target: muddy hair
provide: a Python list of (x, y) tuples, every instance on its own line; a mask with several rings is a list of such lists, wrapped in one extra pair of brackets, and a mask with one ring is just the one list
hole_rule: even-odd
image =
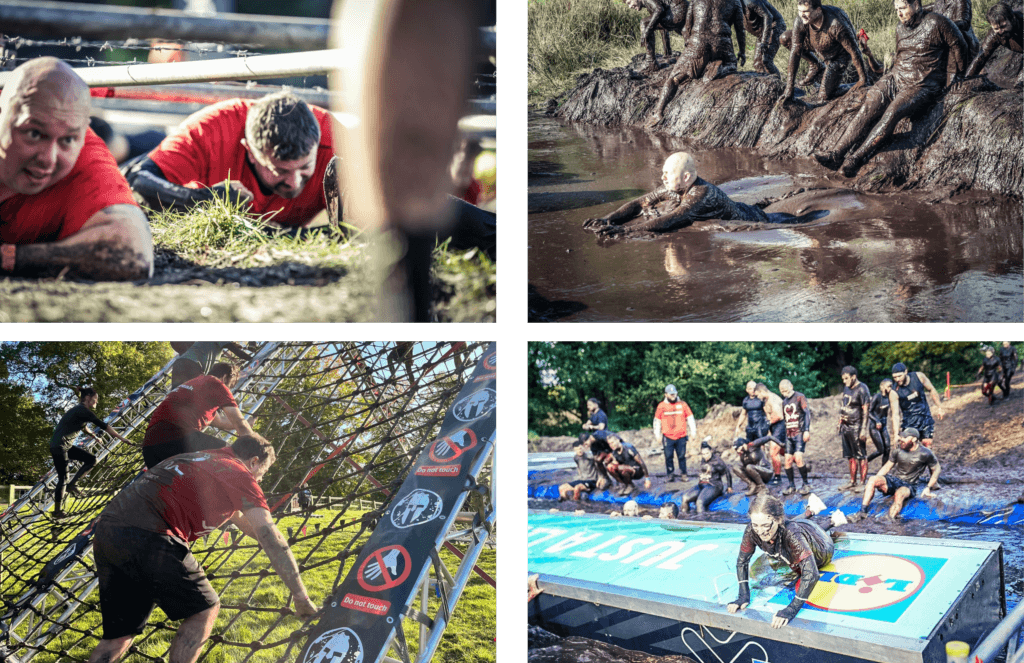
[(813, 9), (821, 8), (821, 0), (798, 0), (797, 3), (799, 5), (803, 5), (808, 6)]
[(785, 519), (785, 515), (783, 503), (779, 499), (767, 492), (760, 492), (752, 501), (748, 510), (748, 516), (757, 513), (761, 513), (767, 515), (776, 520), (781, 521)]
[(246, 140), (253, 149), (283, 161), (294, 161), (309, 155), (319, 142), (321, 134), (319, 122), (307, 104), (289, 91), (281, 91), (259, 99), (248, 110), (245, 126)]
[(261, 436), (255, 433), (252, 435), (245, 435), (238, 438), (231, 446), (231, 448), (238, 458), (243, 461), (247, 461), (256, 456), (263, 467), (267, 468), (275, 462), (276, 458), (276, 453), (270, 442)]
[(80, 402), (86, 398), (97, 394), (94, 388), (88, 387), (73, 387), (74, 390), (78, 396)]
[(240, 372), (239, 367), (234, 365), (223, 362), (219, 362), (214, 364), (209, 373), (210, 376), (220, 379), (229, 389), (233, 389), (239, 378)]
[(1002, 19), (1012, 24), (1014, 21), (1014, 15), (1013, 11), (1007, 3), (999, 2), (991, 7), (986, 14), (986, 18), (990, 24), (995, 22), (998, 19)]
[(850, 375), (855, 377), (858, 375), (857, 368), (848, 365), (843, 367), (841, 371), (841, 375)]

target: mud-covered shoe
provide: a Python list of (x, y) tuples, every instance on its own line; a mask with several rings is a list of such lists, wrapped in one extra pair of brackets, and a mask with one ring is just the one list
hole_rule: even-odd
[(900, 512), (902, 508), (902, 505), (898, 505), (894, 503), (894, 504), (890, 506), (888, 513), (889, 519), (895, 521), (900, 519)]
[(847, 156), (843, 162), (839, 170), (843, 176), (850, 178), (854, 177), (856, 175), (862, 164), (859, 158), (851, 156)]
[(799, 491), (801, 495), (809, 495), (811, 492), (811, 486), (808, 484), (803, 484), (800, 489), (800, 491)]
[(836, 151), (825, 151), (813, 153), (815, 160), (824, 167), (833, 170), (838, 170), (842, 162), (841, 156)]
[(790, 495), (796, 492), (796, 489), (794, 485), (790, 485), (782, 491), (783, 495)]
[(750, 497), (758, 493), (763, 484), (759, 486), (758, 484), (751, 483), (745, 493), (745, 496)]

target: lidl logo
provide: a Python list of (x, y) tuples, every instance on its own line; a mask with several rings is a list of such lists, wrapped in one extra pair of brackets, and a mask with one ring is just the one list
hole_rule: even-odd
[(903, 602), (912, 597), (923, 587), (927, 580), (926, 573), (919, 564), (907, 558), (881, 554), (864, 554), (841, 557), (824, 567), (807, 603), (817, 608), (831, 612), (861, 612), (877, 610)]
[[(913, 598), (928, 584), (945, 562), (936, 557), (900, 556), (889, 554), (851, 554), (837, 557), (832, 562), (821, 569), (818, 581), (807, 601), (807, 606), (832, 613), (852, 613), (859, 617), (894, 623), (913, 602)], [(800, 580), (793, 591), (800, 591)]]

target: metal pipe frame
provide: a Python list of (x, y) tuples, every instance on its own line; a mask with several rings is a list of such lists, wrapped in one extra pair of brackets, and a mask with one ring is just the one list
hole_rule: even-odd
[[(97, 39), (132, 39), (143, 33), (160, 38), (197, 42), (219, 42), (239, 44), (257, 44), (267, 48), (305, 50), (323, 49), (330, 41), (331, 20), (320, 19), (224, 13), (206, 17), (175, 10), (134, 8), (122, 6), (112, 7), (59, 2), (29, 2), (22, 0), (6, 0), (0, 6), (0, 23), (7, 34), (57, 34)], [(492, 56), (496, 49), (495, 27), (484, 27), (480, 29), (481, 50)]]
[[(1022, 601), (982, 640), (970, 655), (971, 663), (992, 663), (1003, 649), (1012, 640), (1017, 638), (1024, 622), (1024, 601)], [(1015, 660), (1022, 658), (1020, 652)]]

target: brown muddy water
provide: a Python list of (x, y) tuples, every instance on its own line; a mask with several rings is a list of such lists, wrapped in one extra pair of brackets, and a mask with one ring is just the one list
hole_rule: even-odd
[(1024, 217), (1020, 201), (983, 193), (964, 194), (939, 203), (937, 192), (869, 194), (843, 189), (843, 179), (807, 157), (776, 162), (740, 148), (695, 151), (699, 174), (740, 202), (753, 203), (807, 190), (770, 206), (767, 211), (829, 210), (825, 218), (798, 226), (733, 229), (710, 221), (651, 240), (601, 240), (581, 227), (585, 218), (603, 216), (659, 184), (663, 161), (672, 152), (689, 150), (683, 140), (629, 128), (610, 129), (588, 125), (569, 125), (547, 117), (531, 116), (529, 124), (529, 253), (530, 319), (534, 321), (666, 321), (891, 322), (1024, 321)]

